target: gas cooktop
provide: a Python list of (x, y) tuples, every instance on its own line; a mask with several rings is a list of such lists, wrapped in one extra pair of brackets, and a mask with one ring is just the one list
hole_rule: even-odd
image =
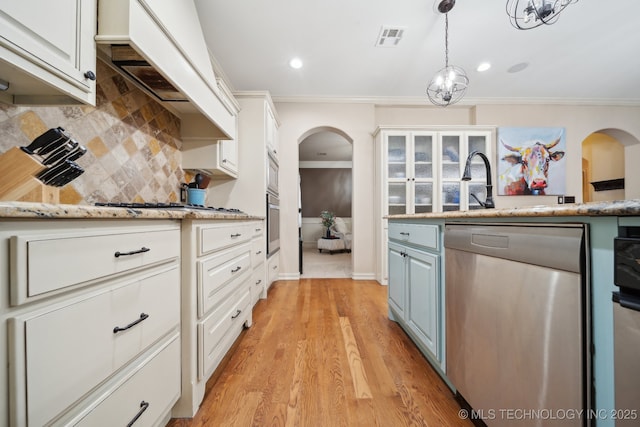
[(215, 212), (227, 213), (244, 214), (241, 210), (232, 208), (212, 207), (208, 206), (187, 204), (171, 202), (172, 203), (130, 203), (108, 202), (96, 202), (95, 206), (128, 208), (139, 209), (159, 209), (182, 210), (199, 210)]

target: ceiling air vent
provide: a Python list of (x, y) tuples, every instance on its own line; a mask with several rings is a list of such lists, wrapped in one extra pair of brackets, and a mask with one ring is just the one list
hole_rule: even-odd
[(396, 47), (402, 38), (406, 27), (400, 27), (382, 26), (376, 42), (376, 47)]

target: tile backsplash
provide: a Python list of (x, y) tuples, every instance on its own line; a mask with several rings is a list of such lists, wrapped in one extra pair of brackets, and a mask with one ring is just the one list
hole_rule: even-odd
[(103, 62), (98, 61), (96, 107), (80, 105), (64, 106), (19, 106), (0, 103), (0, 154), (15, 146), (25, 146), (47, 129), (60, 126), (69, 132), (75, 140), (87, 148), (87, 153), (76, 162), (86, 170), (84, 174), (62, 188), (60, 192), (60, 203), (77, 204), (93, 204), (97, 202), (160, 202), (179, 201), (179, 186), (186, 178), (181, 166), (180, 119), (167, 110)]

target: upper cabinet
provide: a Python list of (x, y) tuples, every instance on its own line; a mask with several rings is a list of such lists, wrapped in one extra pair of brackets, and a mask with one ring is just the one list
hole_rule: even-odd
[(96, 0), (72, 0), (60, 1), (24, 0), (20, 1), (8, 0), (0, 0), (0, 75), (1, 85), (9, 85), (8, 89), (0, 93), (0, 100), (7, 103), (24, 104), (63, 104), (80, 102), (95, 105), (95, 78), (96, 52), (94, 39), (96, 32)]
[(181, 124), (182, 142), (182, 169), (203, 173), (216, 178), (238, 178), (238, 118), (239, 106), (223, 81), (219, 78), (218, 83), (222, 98), (234, 113), (234, 126), (231, 130), (234, 137), (230, 138), (223, 134), (209, 121), (204, 116), (197, 114), (191, 114), (183, 115)]
[(379, 174), (382, 192), (381, 203), (382, 215), (409, 214), (475, 209), (480, 208), (479, 204), (469, 193), (476, 195), (480, 200), (484, 200), (486, 174), (484, 164), (478, 156), (474, 158), (472, 164), (472, 180), (468, 182), (461, 182), (467, 156), (474, 151), (479, 151), (490, 157), (492, 134), (491, 129), (433, 130), (414, 129), (410, 130), (389, 128), (378, 130)]

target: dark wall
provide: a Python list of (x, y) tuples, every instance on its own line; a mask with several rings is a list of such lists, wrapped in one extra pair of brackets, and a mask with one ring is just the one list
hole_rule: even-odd
[(302, 217), (319, 217), (321, 211), (326, 210), (333, 211), (338, 217), (351, 217), (352, 182), (352, 170), (348, 168), (305, 168), (300, 170), (301, 182), (302, 208)]

